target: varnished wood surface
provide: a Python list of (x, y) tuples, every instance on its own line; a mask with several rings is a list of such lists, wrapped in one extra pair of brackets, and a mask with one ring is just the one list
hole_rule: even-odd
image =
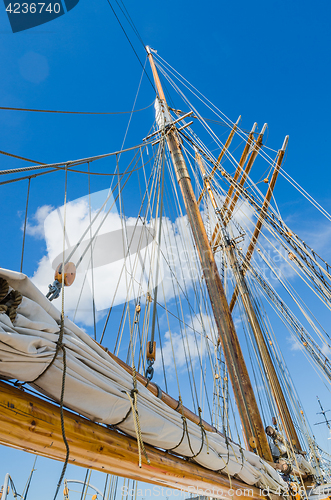
[[(205, 495), (220, 498), (229, 498), (238, 499), (244, 496), (243, 490), (249, 491), (248, 497), (257, 500), (264, 498), (258, 488), (246, 485), (239, 481), (209, 470), (198, 465), (147, 445), (146, 449), (151, 464), (143, 463), (142, 468), (138, 468), (138, 450), (136, 440), (130, 437), (92, 422), (69, 411), (64, 411), (65, 419), (65, 430), (70, 449), (69, 462), (76, 465), (158, 485), (191, 492), (195, 495)], [(0, 443), (59, 461), (64, 461), (65, 449), (61, 433), (60, 408), (57, 406), (0, 381)]]

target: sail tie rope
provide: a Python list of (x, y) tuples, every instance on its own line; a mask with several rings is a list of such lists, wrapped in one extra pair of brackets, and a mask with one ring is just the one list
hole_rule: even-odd
[(137, 403), (137, 398), (138, 390), (135, 388), (131, 390), (131, 393), (125, 391), (130, 401), (133, 417), (135, 429), (137, 441), (139, 457), (139, 462), (138, 464), (141, 469), (142, 466), (142, 451), (148, 464), (151, 464), (149, 459), (144, 445), (139, 418)]
[[(222, 473), (227, 467), (229, 463), (230, 458), (229, 449), (229, 441), (227, 436), (225, 436), (225, 441), (228, 453), (227, 460), (224, 467), (217, 471)], [(222, 458), (225, 463), (225, 461), (223, 457), (222, 454), (218, 454), (220, 458)], [(227, 472), (227, 473), (230, 478), (228, 471)]]
[[(118, 422), (114, 424), (112, 424), (112, 427), (116, 427), (121, 424), (125, 422), (125, 421), (129, 416), (132, 410), (132, 409), (131, 405), (128, 411), (124, 417)], [(120, 391), (122, 392), (127, 394), (127, 392), (125, 391)]]
[(198, 452), (194, 454), (194, 452), (192, 448), (187, 426), (187, 421), (186, 424), (186, 430), (189, 447), (193, 455), (189, 458), (191, 459), (196, 458), (202, 451), (205, 443), (205, 439), (206, 439), (207, 445), (207, 452), (209, 455), (209, 449), (206, 432), (202, 423), (201, 415), (201, 411), (202, 412), (200, 407), (198, 407), (199, 415), (200, 420), (198, 425), (200, 426), (201, 430), (201, 435), (202, 439), (201, 440), (201, 444), (200, 448)]
[[(199, 425), (201, 429), (202, 437), (201, 445), (199, 451), (195, 454), (192, 448), (187, 424), (187, 420), (182, 410), (182, 415), (181, 416), (183, 424), (183, 431), (181, 439), (177, 445), (167, 450), (168, 451), (172, 451), (179, 447), (182, 443), (186, 434), (189, 447), (192, 454), (189, 458), (191, 459), (195, 458), (202, 452), (204, 445), (206, 439), (207, 451), (209, 455), (209, 447), (207, 435), (204, 427), (202, 423), (201, 413), (201, 409), (202, 408), (198, 407), (200, 420)], [(179, 396), (179, 403), (177, 409), (180, 405), (181, 410), (183, 407), (181, 396)]]
[[(129, 399), (131, 407), (131, 412), (132, 412), (135, 430), (138, 448), (139, 460), (138, 464), (141, 469), (142, 465), (142, 451), (148, 464), (150, 463), (144, 444), (141, 429), (138, 410), (137, 401), (137, 397), (138, 393), (137, 384), (136, 370), (134, 360), (133, 333), (133, 328), (138, 326), (138, 320), (141, 308), (137, 306), (135, 310), (135, 319), (133, 323), (133, 327), (130, 332), (130, 340), (132, 352), (132, 370), (133, 388), (130, 393), (128, 391), (124, 391), (127, 395)], [(125, 418), (127, 418), (130, 413), (129, 411)]]

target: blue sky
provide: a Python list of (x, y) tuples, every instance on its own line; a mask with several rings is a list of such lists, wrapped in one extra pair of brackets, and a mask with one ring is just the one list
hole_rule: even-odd
[[(265, 121), (269, 124), (268, 146), (278, 149), (287, 133), (290, 137), (284, 169), (330, 212), (330, 163), (329, 148), (330, 126), (330, 3), (322, 0), (316, 4), (303, 0), (214, 2), (202, 4), (197, 2), (135, 2), (128, 0), (126, 6), (143, 39), (233, 120), (242, 114), (242, 127), (249, 130), (255, 120), (261, 128)], [(76, 8), (57, 20), (25, 32), (12, 34), (3, 4), (0, 8), (0, 106), (83, 111), (128, 111), (132, 108), (142, 69), (115, 18), (106, 0), (91, 2), (80, 0)], [(128, 115), (91, 116), (73, 116), (6, 111), (0, 110), (1, 150), (43, 162), (55, 162), (101, 154), (120, 149), (128, 121)], [(281, 178), (276, 187), (277, 202), (285, 219), (315, 249), (330, 262), (330, 232), (325, 220), (298, 196)], [(21, 229), (25, 208), (27, 181), (1, 187), (1, 221), (12, 220), (3, 226), (3, 243), (0, 249), (1, 266), (19, 270), (22, 234)], [(331, 408), (330, 394), (310, 370), (304, 369), (300, 355), (286, 346), (286, 356), (311, 423), (318, 421), (316, 395), (320, 396), (325, 406)], [(46, 205), (62, 205), (63, 177), (60, 173), (36, 182), (32, 181), (29, 214), (34, 214), (39, 206)], [(10, 471), (15, 481), (24, 483), (33, 462), (33, 456), (1, 447), (0, 455), (0, 478)], [(39, 458), (33, 499), (50, 497), (62, 466)], [(154, 119), (154, 111), (152, 107), (134, 115), (125, 146), (137, 145), (147, 133)], [(24, 271), (31, 276), (45, 250), (44, 241), (28, 237), (27, 242)], [(152, 103), (154, 95), (150, 82), (144, 77), (135, 108), (144, 108)], [(87, 193), (87, 180), (71, 184), (69, 196), (72, 200)], [(129, 27), (125, 22), (127, 32), (141, 61), (145, 62), (144, 49)], [(0, 155), (1, 170), (23, 166), (25, 162)], [(328, 328), (330, 316), (326, 309), (316, 304), (322, 322)], [(92, 187), (94, 191), (104, 188), (103, 179), (94, 178)], [(82, 478), (86, 472), (71, 468), (71, 476)], [(316, 430), (321, 442), (327, 434), (320, 427)], [(100, 487), (104, 479), (97, 475), (95, 485)], [(110, 161), (100, 168), (113, 168), (114, 164)]]

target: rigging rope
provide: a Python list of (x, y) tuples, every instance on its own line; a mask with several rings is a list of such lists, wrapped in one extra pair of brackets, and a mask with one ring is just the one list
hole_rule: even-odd
[[(59, 170), (64, 170), (68, 167), (71, 171), (79, 173), (84, 173), (88, 175), (88, 172), (79, 171), (71, 170), (72, 166), (84, 164), (90, 162), (96, 161), (100, 159), (107, 158), (112, 156), (116, 156), (125, 152), (131, 151), (142, 148), (146, 148), (152, 141), (145, 143), (141, 144), (128, 148), (118, 151), (102, 155), (95, 156), (82, 159), (50, 164), (40, 164), (40, 166), (35, 166), (4, 170), (0, 170), (0, 175), (3, 175), (28, 171), (32, 170), (36, 170), (46, 168), (55, 168)], [(119, 173), (109, 174), (98, 173), (95, 175), (106, 175), (117, 176)], [(90, 172), (90, 175), (93, 175), (93, 172)], [(124, 173), (120, 173), (120, 175), (124, 175)]]
[(27, 225), (27, 221), (28, 207), (29, 199), (30, 187), (31, 179), (30, 177), (28, 183), (27, 196), (26, 205), (25, 216), (23, 234), (22, 249), (21, 260), (20, 271), (22, 274), (23, 264), (24, 253), (25, 243), (26, 229)]
[[(6, 107), (0, 106), (0, 110), (9, 110), (18, 111), (33, 112), (48, 113), (67, 114), (90, 115), (115, 115), (128, 114), (140, 112), (145, 110), (149, 108), (154, 104), (154, 99), (153, 102), (147, 106), (143, 108), (137, 110), (131, 111), (109, 112), (96, 112), (78, 111), (74, 111), (52, 110), (34, 109), (28, 108)], [(1, 151), (2, 154), (6, 154)]]

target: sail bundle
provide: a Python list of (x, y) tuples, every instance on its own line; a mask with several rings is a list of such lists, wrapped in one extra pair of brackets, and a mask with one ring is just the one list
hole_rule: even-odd
[[(253, 453), (243, 449), (220, 434), (206, 431), (203, 427), (186, 420), (180, 413), (170, 408), (162, 401), (149, 392), (142, 384), (137, 381), (137, 416), (133, 413), (131, 395), (134, 388), (132, 376), (127, 372), (84, 332), (65, 317), (63, 343), (66, 353), (66, 374), (64, 400), (65, 406), (87, 417), (93, 421), (113, 426), (136, 438), (135, 419), (138, 415), (142, 439), (146, 443), (194, 460), (204, 467), (243, 480), (246, 484), (267, 487), (274, 491), (285, 486), (285, 482), (269, 464)], [(60, 313), (41, 293), (24, 274), (1, 269), (0, 276), (9, 285), (7, 297), (13, 296), (13, 289), (20, 298), (9, 316), (5, 307), (0, 312), (0, 377), (7, 379), (15, 379), (29, 383), (40, 392), (58, 402), (60, 402), (63, 371), (63, 358), (61, 352), (55, 357), (60, 326)], [(1, 302), (6, 305), (6, 296)]]

